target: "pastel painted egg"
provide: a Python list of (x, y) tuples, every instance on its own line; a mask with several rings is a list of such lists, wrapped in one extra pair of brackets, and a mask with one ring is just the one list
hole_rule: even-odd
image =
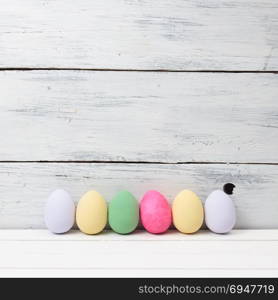
[(138, 224), (139, 220), (139, 207), (138, 202), (134, 196), (130, 192), (126, 191), (120, 191), (109, 203), (108, 218), (110, 227), (116, 232), (122, 234), (127, 234), (135, 230)]
[(44, 218), (46, 226), (51, 232), (56, 233), (64, 233), (68, 231), (73, 227), (75, 219), (75, 206), (73, 201), (69, 193), (62, 189), (57, 189), (51, 193), (46, 203), (44, 213)]
[(216, 233), (226, 233), (232, 230), (235, 224), (236, 220), (236, 215), (235, 208), (234, 204), (232, 200), (227, 194), (220, 190), (214, 190), (208, 197), (205, 203), (205, 221), (208, 228), (212, 231)]
[(173, 202), (172, 207), (173, 222), (175, 227), (182, 233), (193, 233), (199, 230), (203, 223), (204, 217), (204, 213), (203, 206), (201, 201), (195, 193), (189, 190), (182, 190), (176, 197)]
[(104, 199), (98, 192), (94, 191), (89, 191), (83, 195), (79, 201), (77, 206), (76, 217), (76, 221), (77, 225), (82, 232), (88, 234), (96, 234), (100, 232), (105, 228), (107, 221), (107, 205)]
[(146, 192), (141, 201), (140, 206), (140, 212), (142, 224), (147, 231), (151, 233), (162, 233), (166, 231), (171, 224), (171, 208), (168, 202), (164, 196), (157, 191), (152, 190), (147, 192)]

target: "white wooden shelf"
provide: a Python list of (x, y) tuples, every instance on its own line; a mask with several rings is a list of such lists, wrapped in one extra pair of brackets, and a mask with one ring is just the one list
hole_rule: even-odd
[(167, 234), (159, 235), (153, 235), (143, 231), (138, 231), (130, 235), (119, 235), (110, 231), (107, 231), (95, 236), (85, 235), (76, 230), (63, 235), (55, 235), (45, 230), (0, 230), (0, 277), (7, 277), (123, 277), (263, 277), (278, 276), (278, 230), (236, 230), (226, 235), (217, 235), (205, 230), (193, 235), (185, 235), (171, 230)]

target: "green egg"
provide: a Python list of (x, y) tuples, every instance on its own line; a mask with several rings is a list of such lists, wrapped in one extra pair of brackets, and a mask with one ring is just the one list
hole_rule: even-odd
[(110, 201), (109, 205), (108, 216), (109, 224), (113, 231), (122, 234), (127, 234), (135, 230), (138, 224), (139, 220), (139, 208), (138, 203), (136, 199), (130, 192), (126, 191), (121, 191)]

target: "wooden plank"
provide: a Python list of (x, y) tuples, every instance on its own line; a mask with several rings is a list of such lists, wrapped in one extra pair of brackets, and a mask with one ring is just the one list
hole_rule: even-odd
[[(136, 276), (139, 271), (139, 276), (154, 276), (158, 274), (169, 277), (176, 276), (190, 276), (197, 273), (202, 274), (207, 273), (209, 277), (213, 274), (220, 276), (227, 276), (231, 274), (250, 276), (265, 276), (278, 273), (278, 240), (260, 240), (260, 236), (263, 236), (263, 232), (259, 232), (256, 241), (246, 240), (235, 241), (226, 239), (226, 236), (220, 235), (218, 240), (206, 238), (206, 239), (187, 240), (187, 235), (183, 235), (183, 240), (168, 239), (168, 235), (175, 235), (175, 233), (169, 233), (162, 236), (166, 239), (158, 241), (152, 240), (129, 241), (124, 238), (112, 241), (110, 235), (102, 240), (94, 241), (94, 237), (90, 237), (91, 240), (82, 240), (85, 235), (78, 233), (64, 235), (63, 239), (52, 241), (32, 240), (32, 230), (27, 234), (22, 231), (26, 240), (16, 238), (17, 234), (13, 235), (13, 231), (9, 231), (14, 240), (4, 241), (0, 238), (1, 255), (0, 260), (0, 276), (5, 276), (8, 270), (11, 274), (26, 273), (30, 272), (43, 274), (54, 275), (67, 271), (74, 277), (74, 273), (92, 276), (111, 276), (111, 272), (117, 276)], [(74, 241), (76, 235), (81, 236)], [(115, 274), (118, 270), (120, 275)], [(222, 237), (226, 242), (221, 241)], [(232, 232), (229, 236), (234, 236)], [(150, 235), (145, 232), (145, 236)], [(240, 235), (240, 231), (236, 232)]]
[(78, 201), (84, 192), (94, 188), (101, 193), (108, 202), (120, 190), (127, 189), (140, 199), (147, 190), (156, 189), (163, 193), (171, 203), (177, 193), (186, 188), (195, 191), (204, 202), (210, 192), (221, 187), (228, 182), (234, 183), (237, 187), (233, 196), (237, 211), (237, 228), (246, 229), (255, 228), (259, 229), (270, 228), (278, 228), (278, 165), (194, 164), (136, 164), (118, 163), (114, 164), (106, 163), (0, 163), (0, 192), (1, 196), (0, 207), (0, 228), (44, 228), (43, 215), (43, 207), (49, 193), (56, 188), (64, 188), (72, 194), (74, 201)]
[(233, 162), (278, 163), (278, 104), (277, 100), (278, 90), (278, 76), (274, 74), (184, 73), (126, 72), (48, 71), (12, 72), (0, 72), (0, 134), (1, 138), (0, 157), (1, 161), (59, 160), (106, 161), (195, 162)]
[(0, 56), (0, 68), (19, 67), (98, 68), (133, 69), (217, 70), (278, 70), (278, 5), (276, 0), (247, 0), (243, 1), (235, 0), (190, 1), (176, 0), (155, 1), (103, 0), (85, 0), (78, 4), (73, 0), (47, 1), (43, 0), (2, 0), (0, 14), (0, 35), (1, 39)]

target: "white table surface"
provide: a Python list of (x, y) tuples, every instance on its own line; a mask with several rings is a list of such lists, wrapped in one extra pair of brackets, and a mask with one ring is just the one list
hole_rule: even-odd
[(173, 231), (160, 235), (153, 235), (143, 231), (138, 231), (130, 235), (119, 235), (111, 231), (107, 231), (95, 236), (85, 235), (78, 231), (73, 231), (63, 235), (55, 235), (45, 230), (0, 230), (0, 277), (7, 277), (101, 277), (263, 277), (278, 276), (278, 230), (235, 230), (229, 234), (219, 235), (206, 231), (202, 231), (193, 235), (186, 235)]

